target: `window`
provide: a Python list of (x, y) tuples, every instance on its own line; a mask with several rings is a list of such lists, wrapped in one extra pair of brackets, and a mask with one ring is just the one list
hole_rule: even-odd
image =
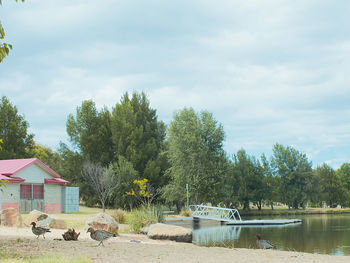
[(23, 199), (32, 199), (32, 185), (25, 185), (21, 184), (20, 187), (20, 198)]
[(44, 199), (44, 186), (42, 185), (20, 184), (20, 198), (23, 199)]
[(43, 185), (33, 185), (33, 199), (44, 199), (44, 189)]

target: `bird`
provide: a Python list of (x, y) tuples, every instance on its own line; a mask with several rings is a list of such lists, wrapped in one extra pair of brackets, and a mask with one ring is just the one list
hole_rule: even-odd
[(256, 241), (259, 248), (264, 249), (270, 249), (276, 247), (268, 241), (266, 240), (261, 239), (261, 235), (259, 234), (256, 235), (257, 239)]
[(103, 242), (103, 241), (108, 239), (112, 237), (116, 237), (116, 235), (107, 231), (103, 230), (94, 230), (91, 226), (89, 229), (88, 227), (87, 233), (91, 232), (90, 233), (90, 237), (94, 240), (99, 241), (101, 242), (97, 245), (99, 246), (101, 243), (104, 247)]
[(44, 236), (46, 232), (51, 232), (50, 230), (42, 227), (36, 227), (36, 223), (34, 222), (31, 223), (32, 226), (32, 230), (33, 234), (37, 235), (37, 240), (41, 234), (42, 235), (43, 235), (44, 240), (45, 238), (45, 236)]

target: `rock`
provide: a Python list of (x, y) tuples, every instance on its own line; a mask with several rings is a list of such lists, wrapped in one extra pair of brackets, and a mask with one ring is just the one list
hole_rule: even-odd
[(92, 227), (95, 230), (104, 230), (114, 234), (118, 234), (118, 224), (114, 219), (114, 218), (107, 214), (103, 213), (100, 213), (95, 216), (86, 220), (86, 228)]
[(22, 226), (22, 218), (18, 210), (14, 208), (9, 208), (1, 211), (0, 216), (0, 225), (5, 226), (14, 227), (18, 227)]
[(148, 231), (147, 236), (152, 239), (163, 239), (172, 240), (178, 242), (186, 242), (191, 243), (192, 241), (192, 230), (183, 227), (158, 223), (159, 224), (154, 224), (149, 227)]
[(142, 234), (147, 235), (149, 230), (149, 226), (146, 226), (142, 228), (141, 227), (140, 232)]
[(67, 225), (65, 221), (61, 219), (56, 219), (54, 217), (49, 225), (50, 228), (61, 229), (67, 229)]
[(40, 211), (36, 210), (32, 210), (28, 215), (24, 221), (25, 222), (23, 222), (25, 226), (31, 226), (32, 221), (33, 222), (36, 222), (48, 218), (48, 215)]
[(49, 228), (51, 223), (53, 219), (54, 218), (52, 218), (48, 216), (48, 217), (45, 218), (37, 221), (37, 226), (47, 228)]
[(49, 228), (66, 229), (67, 227), (66, 223), (63, 220), (50, 217), (48, 214), (42, 212), (37, 210), (32, 210), (27, 217), (24, 222), (24, 225), (28, 226), (32, 226), (31, 225), (32, 222), (36, 222), (39, 227)]

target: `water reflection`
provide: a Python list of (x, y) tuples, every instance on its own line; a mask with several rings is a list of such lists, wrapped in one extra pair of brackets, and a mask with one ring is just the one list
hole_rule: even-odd
[[(220, 223), (214, 221), (200, 220), (200, 228), (193, 230), (193, 243), (203, 246), (219, 246), (245, 248), (256, 248), (256, 234), (261, 234), (263, 238), (268, 240), (275, 245), (278, 250), (286, 250), (338, 255), (350, 255), (350, 214), (342, 215), (320, 215), (298, 216), (298, 218), (302, 219), (302, 223), (282, 226), (220, 226)], [(192, 220), (172, 222), (174, 224), (192, 228)], [(262, 218), (253, 218), (257, 220)]]

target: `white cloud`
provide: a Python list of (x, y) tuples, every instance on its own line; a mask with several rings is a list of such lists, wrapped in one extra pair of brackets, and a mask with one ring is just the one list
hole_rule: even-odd
[(350, 48), (349, 29), (343, 26), (348, 23), (350, 6), (346, 1), (293, 1), (272, 0), (263, 2), (255, 0), (223, 1), (219, 4), (211, 1), (194, 2), (182, 1), (173, 2), (159, 1), (119, 1), (105, 0), (100, 2), (83, 0), (58, 2), (34, 0), (23, 4), (7, 3), (0, 9), (9, 41), (15, 44), (15, 49), (0, 67), (0, 93), (9, 97), (25, 115), (40, 142), (56, 147), (60, 140), (66, 140), (65, 123), (68, 114), (73, 113), (83, 100), (92, 98), (100, 108), (104, 106), (113, 107), (124, 92), (145, 91), (150, 98), (151, 106), (157, 110), (160, 119), (169, 123), (174, 112), (185, 107), (192, 107), (196, 110), (210, 110), (224, 126), (227, 140), (225, 144), (227, 152), (232, 153), (243, 147), (252, 154), (269, 153), (276, 142), (293, 146), (308, 153), (318, 164), (326, 160), (337, 165), (342, 160), (350, 159), (349, 120), (350, 107), (348, 101), (350, 96), (348, 71), (350, 64)]

